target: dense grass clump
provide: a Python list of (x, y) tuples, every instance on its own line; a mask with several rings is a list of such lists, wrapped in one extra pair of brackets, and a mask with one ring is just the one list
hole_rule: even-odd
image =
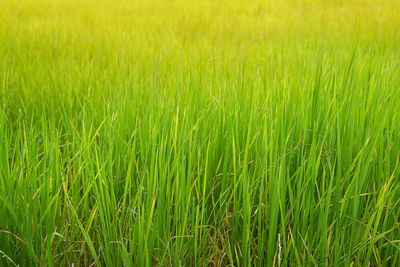
[(78, 0), (64, 1), (42, 0), (2, 0), (0, 17), (0, 266), (124, 266), (369, 266), (400, 266), (400, 52), (400, 4), (396, 1), (313, 1), (309, 0), (265, 1), (134, 1)]

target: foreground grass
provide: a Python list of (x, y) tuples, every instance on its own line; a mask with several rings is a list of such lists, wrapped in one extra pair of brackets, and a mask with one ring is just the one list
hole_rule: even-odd
[(398, 266), (400, 262), (400, 184), (399, 180), (400, 134), (400, 81), (398, 4), (389, 1), (355, 2), (292, 1), (288, 2), (199, 2), (145, 2), (69, 1), (7, 1), (0, 16), (0, 173), (0, 265), (44, 266), (89, 265), (127, 266), (178, 265), (192, 266), (213, 265), (302, 266), (313, 265)]

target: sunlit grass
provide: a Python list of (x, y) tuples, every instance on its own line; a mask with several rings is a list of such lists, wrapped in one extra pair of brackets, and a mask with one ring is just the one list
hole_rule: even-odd
[(230, 1), (94, 1), (6, 0), (1, 5), (0, 22), (0, 266), (86, 266), (97, 265), (120, 266), (228, 266), (369, 266), (400, 266), (400, 182), (400, 70), (399, 53), (400, 5), (394, 1)]

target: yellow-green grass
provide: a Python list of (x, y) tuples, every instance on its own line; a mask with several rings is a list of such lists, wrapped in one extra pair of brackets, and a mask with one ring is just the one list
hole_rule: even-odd
[(94, 266), (205, 266), (400, 266), (400, 32), (400, 5), (398, 1), (310, 1), (226, 1), (30, 0), (2, 0), (0, 17), (0, 266)]

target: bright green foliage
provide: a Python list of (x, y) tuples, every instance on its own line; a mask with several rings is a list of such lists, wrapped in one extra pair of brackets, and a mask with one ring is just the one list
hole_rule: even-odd
[(400, 6), (398, 1), (313, 1), (309, 0), (265, 1), (186, 1), (2, 0), (0, 23), (0, 266), (91, 266), (95, 265), (126, 266), (400, 266)]

